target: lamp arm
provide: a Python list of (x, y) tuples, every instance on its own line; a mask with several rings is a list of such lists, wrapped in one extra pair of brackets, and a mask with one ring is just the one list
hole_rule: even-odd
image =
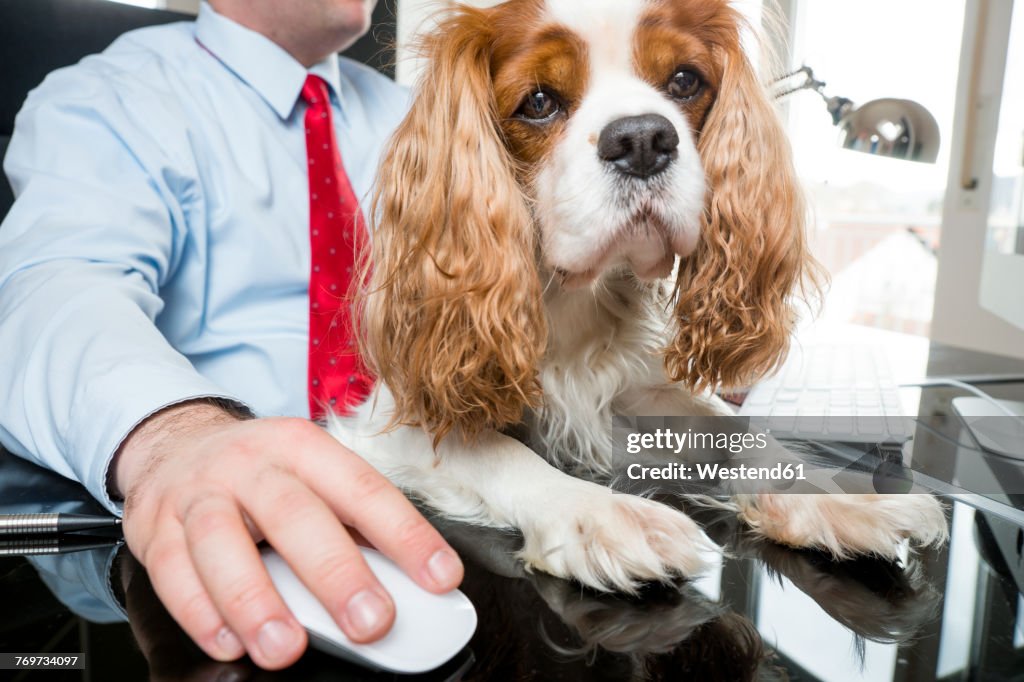
[(772, 86), (779, 86), (798, 76), (802, 76), (802, 80), (774, 94), (775, 99), (780, 100), (793, 94), (805, 90), (811, 90), (820, 96), (826, 104), (828, 110), (832, 117), (834, 126), (838, 124), (854, 107), (854, 103), (849, 98), (828, 96), (824, 91), (827, 83), (816, 78), (811, 67), (803, 64), (799, 69), (779, 77), (772, 81)]
[(812, 90), (820, 94), (827, 102), (828, 98), (823, 93), (826, 83), (815, 78), (812, 68), (806, 65), (804, 65), (792, 72), (779, 77), (772, 81), (772, 86), (780, 86), (787, 81), (797, 76), (803, 76), (802, 81), (776, 93), (774, 99), (781, 99), (793, 94), (802, 90)]
[(832, 117), (833, 124), (838, 126), (844, 117), (854, 109), (854, 105), (853, 101), (847, 98), (838, 96), (828, 97), (819, 92), (826, 101), (827, 108)]

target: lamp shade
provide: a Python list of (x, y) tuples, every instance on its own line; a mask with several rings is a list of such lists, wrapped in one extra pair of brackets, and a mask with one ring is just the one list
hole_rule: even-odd
[(841, 143), (844, 148), (880, 156), (927, 163), (935, 163), (940, 145), (940, 133), (938, 125), (933, 116), (920, 104), (906, 99), (885, 98), (870, 101), (860, 106), (849, 106), (843, 110), (837, 125), (841, 130)]

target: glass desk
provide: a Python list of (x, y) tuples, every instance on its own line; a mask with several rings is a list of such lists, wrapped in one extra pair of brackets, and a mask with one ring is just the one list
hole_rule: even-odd
[[(648, 588), (637, 598), (597, 594), (542, 574), (526, 574), (513, 557), (521, 542), (518, 535), (435, 520), (466, 562), (467, 574), (462, 588), (478, 609), (479, 627), (468, 647), (452, 662), (422, 679), (543, 680), (741, 680), (745, 679), (844, 680), (1024, 680), (1024, 499), (1011, 480), (997, 473), (980, 480), (985, 494), (947, 500), (951, 543), (907, 556), (900, 567), (873, 558), (837, 563), (818, 553), (789, 549), (752, 538), (731, 514), (708, 508), (686, 509), (726, 551), (712, 558), (713, 570), (696, 581)], [(180, 630), (157, 601), (145, 573), (116, 537), (85, 539), (56, 553), (25, 557), (21, 549), (0, 543), (0, 653), (84, 652), (88, 660), (87, 671), (0, 672), (0, 679), (139, 680), (352, 680), (391, 679), (311, 650), (291, 669), (270, 674), (245, 659), (226, 665), (209, 660)], [(982, 468), (975, 452), (961, 448), (949, 404), (954, 388), (924, 388), (917, 397), (921, 416), (948, 418), (946, 440), (919, 432), (904, 454), (913, 471), (963, 489)], [(0, 513), (32, 511), (101, 512), (81, 487), (5, 453), (0, 454)], [(1022, 372), (1022, 363), (932, 345), (926, 358), (929, 376)], [(1021, 399), (1024, 384), (985, 385), (994, 396)]]
[[(835, 563), (817, 553), (793, 550), (752, 539), (731, 515), (715, 510), (688, 510), (727, 551), (710, 573), (693, 582), (649, 588), (637, 599), (591, 593), (563, 580), (524, 572), (512, 557), (520, 540), (515, 534), (435, 521), (466, 561), (467, 576), (462, 588), (477, 607), (481, 623), (468, 648), (451, 664), (423, 679), (662, 680), (681, 679), (719, 680), (772, 679), (829, 680), (1016, 679), (1024, 669), (1024, 564), (1021, 554), (1024, 528), (955, 501), (951, 504), (951, 545), (908, 557), (903, 568), (872, 559)], [(381, 679), (392, 677), (366, 671), (312, 650), (294, 667), (276, 674), (260, 670), (247, 660), (224, 665), (207, 659), (179, 629), (156, 599), (145, 572), (116, 537), (89, 539), (58, 554), (0, 557), (0, 652), (83, 652), (88, 659), (87, 671), (0, 672), (0, 679), (318, 680)], [(35, 469), (4, 454), (0, 471)], [(35, 482), (64, 483), (39, 470)], [(85, 498), (75, 511), (92, 512)]]

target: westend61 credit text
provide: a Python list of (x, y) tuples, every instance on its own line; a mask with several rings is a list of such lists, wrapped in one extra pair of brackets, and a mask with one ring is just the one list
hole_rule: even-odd
[(652, 466), (636, 463), (630, 465), (627, 469), (627, 475), (631, 480), (728, 481), (745, 480), (778, 481), (806, 480), (803, 463), (780, 463), (771, 466), (727, 465), (716, 463), (696, 463), (692, 464), (672, 463), (656, 466)]

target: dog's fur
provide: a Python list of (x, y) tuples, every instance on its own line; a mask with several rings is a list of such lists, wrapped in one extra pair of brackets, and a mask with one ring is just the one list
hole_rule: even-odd
[[(741, 16), (723, 0), (512, 0), (489, 10), (455, 8), (424, 44), (429, 61), (411, 109), (383, 160), (373, 214), (372, 247), (360, 312), (363, 353), (382, 382), (374, 397), (352, 416), (331, 418), (330, 432), (398, 484), (449, 516), (521, 530), (526, 540), (521, 556), (527, 565), (601, 589), (633, 590), (639, 582), (695, 573), (701, 568), (700, 549), (711, 545), (688, 516), (650, 500), (619, 494), (566, 473), (612, 471), (611, 413), (674, 415), (730, 414), (711, 388), (746, 385), (771, 371), (785, 356), (794, 321), (793, 300), (815, 269), (805, 243), (805, 208), (783, 129), (741, 45)], [(946, 520), (932, 497), (764, 496), (735, 497), (737, 511), (765, 536), (791, 545), (821, 547), (840, 557), (862, 552), (892, 557), (904, 537), (927, 543), (944, 538)], [(679, 140), (662, 171), (646, 176), (624, 174), (599, 155), (602, 134), (613, 121), (653, 113)], [(526, 422), (543, 456), (500, 432)]]

